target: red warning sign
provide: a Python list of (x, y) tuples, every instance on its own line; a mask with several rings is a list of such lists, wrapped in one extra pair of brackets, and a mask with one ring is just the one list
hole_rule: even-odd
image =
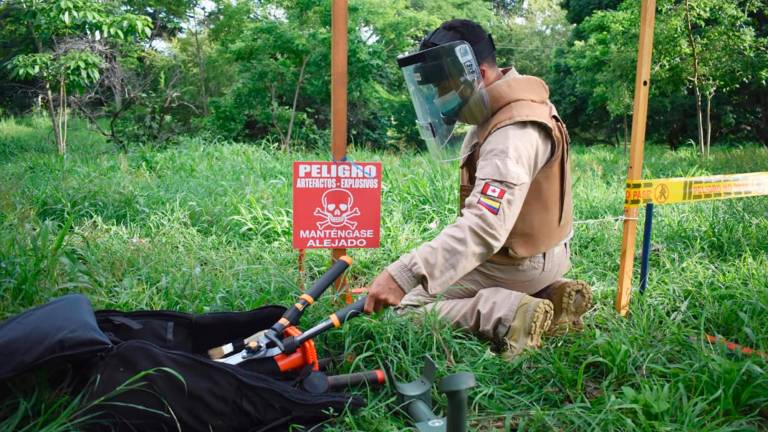
[(319, 248), (378, 248), (380, 243), (381, 185), (382, 175), (380, 162), (294, 162), (293, 171), (293, 247), (298, 249)]

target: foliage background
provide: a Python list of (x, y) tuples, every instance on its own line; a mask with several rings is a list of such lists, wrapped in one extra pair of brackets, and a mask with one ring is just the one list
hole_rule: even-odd
[[(140, 16), (151, 22), (127, 43), (124, 37), (111, 44), (113, 57), (88, 66), (87, 74), (98, 73), (98, 82), (84, 82), (87, 91), (66, 95), (77, 113), (93, 118), (92, 126), (103, 125), (109, 140), (122, 148), (140, 143), (169, 144), (179, 135), (198, 134), (257, 143), (265, 139), (287, 146), (322, 147), (328, 142), (330, 86), (330, 1), (296, 0), (124, 0), (105, 2), (122, 13), (121, 20), (142, 24)], [(370, 148), (412, 148), (420, 145), (413, 126), (414, 116), (395, 58), (413, 49), (425, 34), (447, 18), (462, 17), (476, 20), (495, 36), (500, 65), (514, 65), (522, 73), (541, 76), (549, 83), (553, 99), (572, 130), (585, 143), (624, 143), (631, 118), (640, 0), (488, 0), (355, 0), (350, 2), (349, 39), (349, 141)], [(697, 140), (697, 114), (709, 105), (712, 141), (719, 144), (746, 139), (768, 144), (768, 24), (766, 0), (658, 0), (649, 120), (649, 137), (674, 148)], [(44, 1), (7, 0), (0, 4), (0, 109), (7, 114), (26, 113), (44, 107), (43, 80), (33, 74), (20, 74), (19, 59), (52, 51), (67, 38), (94, 39), (93, 26), (63, 25), (63, 15), (42, 13)], [(52, 32), (39, 50), (31, 41), (29, 28), (64, 27), (68, 32)], [(95, 0), (63, 0), (74, 11)], [(115, 86), (115, 71), (119, 71), (119, 86)], [(697, 89), (703, 105), (697, 109)]]

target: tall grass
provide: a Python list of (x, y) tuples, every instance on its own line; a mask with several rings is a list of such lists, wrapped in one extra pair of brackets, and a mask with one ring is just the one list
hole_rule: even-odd
[[(403, 380), (416, 377), (425, 353), (435, 359), (442, 373), (464, 370), (475, 372), (479, 385), (472, 393), (471, 416), (475, 430), (765, 430), (768, 426), (768, 378), (765, 359), (734, 353), (701, 340), (706, 332), (767, 352), (768, 348), (768, 197), (657, 207), (648, 293), (634, 296), (629, 318), (618, 318), (613, 309), (622, 225), (614, 221), (578, 223), (573, 242), (573, 277), (586, 280), (596, 288), (596, 305), (586, 318), (586, 330), (547, 339), (545, 347), (507, 363), (494, 354), (487, 343), (468, 334), (452, 330), (431, 316), (419, 324), (386, 313), (360, 320), (317, 341), (323, 353), (355, 352), (355, 361), (340, 368), (345, 371), (376, 368), (388, 361)], [(91, 134), (72, 141), (72, 152), (65, 160), (55, 155), (37, 119), (0, 121), (0, 319), (69, 292), (85, 293), (98, 308), (161, 308), (195, 312), (250, 309), (266, 303), (288, 304), (297, 294), (296, 251), (291, 249), (291, 160), (328, 159), (325, 153), (281, 153), (268, 146), (208, 143), (194, 138), (167, 150), (138, 149), (126, 155), (115, 153)], [(376, 250), (353, 250), (352, 285), (362, 286), (388, 263), (440, 232), (456, 215), (457, 166), (439, 165), (418, 154), (373, 153), (352, 148), (354, 160), (382, 160), (384, 168), (382, 247)], [(576, 219), (584, 221), (621, 216), (626, 166), (622, 151), (608, 147), (575, 147), (573, 168)], [(683, 176), (768, 170), (768, 152), (755, 146), (719, 148), (704, 162), (691, 149), (672, 152), (652, 145), (647, 149), (645, 177)], [(344, 415), (328, 424), (330, 430), (392, 431), (407, 428), (390, 391), (367, 391), (369, 406), (356, 415)], [(0, 409), (0, 429), (20, 428), (18, 409), (42, 411), (44, 386), (38, 384), (8, 397)], [(329, 256), (324, 250), (308, 252), (306, 277), (310, 280), (326, 268)], [(304, 323), (316, 322), (333, 308), (329, 298), (309, 310)], [(52, 418), (65, 418), (73, 411), (60, 407)]]

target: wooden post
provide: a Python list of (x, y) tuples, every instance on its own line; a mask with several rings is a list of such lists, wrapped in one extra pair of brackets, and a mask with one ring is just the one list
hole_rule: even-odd
[[(655, 13), (656, 4), (655, 0), (642, 0), (641, 16), (634, 100), (629, 162), (627, 180), (632, 181), (641, 179), (644, 149), (650, 80), (650, 70), (652, 54)], [(638, 210), (638, 206), (625, 209), (617, 295), (616, 300), (616, 310), (623, 316), (628, 313), (630, 300), (636, 237)]]
[[(348, 0), (332, 0), (332, 11), (331, 88), (331, 132), (332, 140), (331, 145), (333, 161), (341, 161), (346, 159), (347, 133), (347, 100), (348, 78)], [(346, 292), (345, 299), (348, 304), (352, 302), (351, 294), (345, 275), (336, 284), (337, 292), (344, 288)], [(333, 261), (346, 254), (346, 249), (332, 249), (332, 256)]]

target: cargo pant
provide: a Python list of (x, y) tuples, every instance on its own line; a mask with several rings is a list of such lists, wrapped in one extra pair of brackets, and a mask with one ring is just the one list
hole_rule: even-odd
[(480, 265), (449, 288), (436, 296), (429, 293), (419, 285), (405, 295), (396, 310), (400, 313), (415, 310), (434, 311), (443, 319), (458, 328), (464, 328), (493, 341), (502, 341), (514, 317), (521, 300), (525, 295), (534, 295), (550, 285), (561, 280), (570, 267), (570, 248), (567, 242), (541, 254), (530, 258), (500, 262), (492, 259)]

